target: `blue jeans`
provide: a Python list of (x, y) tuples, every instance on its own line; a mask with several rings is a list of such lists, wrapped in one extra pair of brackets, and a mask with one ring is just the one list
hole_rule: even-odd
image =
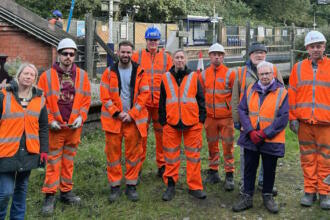
[(25, 171), (23, 172), (12, 172), (0, 173), (0, 220), (5, 219), (8, 205), (10, 199), (12, 196), (12, 203), (10, 211), (10, 219), (24, 219), (26, 207), (26, 196), (28, 188), (28, 181), (31, 171)]

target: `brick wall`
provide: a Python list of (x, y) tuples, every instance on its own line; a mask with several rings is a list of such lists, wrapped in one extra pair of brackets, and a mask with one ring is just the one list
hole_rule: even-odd
[(7, 55), (9, 60), (14, 58), (19, 57), (24, 61), (33, 63), (40, 70), (44, 70), (50, 67), (56, 57), (56, 49), (50, 45), (42, 41), (30, 34), (10, 24), (0, 20), (0, 53)]

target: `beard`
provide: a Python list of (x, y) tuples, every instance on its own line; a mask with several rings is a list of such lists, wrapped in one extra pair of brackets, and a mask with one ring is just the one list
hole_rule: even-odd
[(121, 57), (119, 58), (121, 63), (123, 64), (127, 64), (130, 63), (131, 59), (130, 57)]

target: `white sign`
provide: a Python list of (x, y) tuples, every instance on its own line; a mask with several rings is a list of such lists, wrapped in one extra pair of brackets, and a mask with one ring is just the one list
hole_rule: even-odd
[(127, 27), (126, 24), (121, 24), (120, 27), (120, 38), (122, 39), (126, 39), (126, 31)]

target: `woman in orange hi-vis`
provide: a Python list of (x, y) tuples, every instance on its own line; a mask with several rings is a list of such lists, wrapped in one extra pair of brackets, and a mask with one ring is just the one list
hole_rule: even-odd
[(55, 201), (55, 194), (60, 188), (60, 201), (69, 204), (78, 204), (82, 200), (72, 192), (73, 184), (72, 180), (74, 165), (74, 159), (80, 140), (83, 122), (86, 121), (91, 101), (90, 86), (87, 72), (77, 67), (74, 61), (78, 47), (72, 39), (66, 38), (59, 42), (57, 50), (59, 62), (54, 63), (52, 67), (41, 75), (38, 85), (44, 92), (46, 100), (46, 106), (48, 111), (49, 133), (49, 155), (46, 170), (46, 174), (42, 192), (46, 194), (45, 200), (42, 209), (42, 214), (49, 215), (53, 213)]
[(163, 127), (163, 148), (166, 165), (163, 179), (168, 188), (161, 198), (165, 201), (169, 201), (173, 199), (175, 195), (175, 185), (179, 179), (180, 156), (180, 147), (183, 135), (184, 145), (184, 150), (186, 155), (187, 169), (187, 181), (189, 189), (189, 194), (199, 199), (205, 199), (206, 195), (203, 189), (201, 174), (200, 152), (202, 145), (202, 128), (206, 115), (204, 94), (197, 73), (190, 71), (186, 65), (186, 56), (183, 50), (179, 50), (174, 53), (173, 58), (174, 66), (162, 77), (161, 90), (159, 105), (159, 119), (160, 123)]
[(330, 210), (330, 116), (330, 59), (324, 56), (326, 40), (323, 34), (317, 31), (310, 31), (305, 38), (305, 46), (309, 54), (309, 58), (295, 64), (289, 79), (289, 98), (290, 112), (289, 117), (291, 130), (298, 134), (300, 149), (301, 166), (304, 174), (304, 191), (305, 193), (300, 202), (302, 206), (312, 206), (313, 202), (317, 199), (317, 192), (319, 195), (321, 209)]
[(105, 151), (107, 158), (107, 170), (108, 178), (111, 188), (109, 199), (110, 203), (119, 199), (121, 193), (120, 188), (122, 177), (121, 156), (122, 158), (122, 141), (124, 138), (125, 144), (125, 157), (126, 171), (125, 176), (126, 188), (125, 193), (130, 201), (138, 201), (139, 197), (136, 191), (136, 187), (138, 180), (138, 175), (141, 167), (142, 137), (147, 137), (147, 129), (148, 113), (146, 107), (146, 103), (149, 97), (149, 88), (147, 76), (139, 65), (131, 61), (133, 46), (131, 42), (124, 41), (119, 44), (119, 62), (106, 69), (103, 74), (100, 87), (102, 106), (101, 118), (102, 126), (106, 136), (106, 144)]

